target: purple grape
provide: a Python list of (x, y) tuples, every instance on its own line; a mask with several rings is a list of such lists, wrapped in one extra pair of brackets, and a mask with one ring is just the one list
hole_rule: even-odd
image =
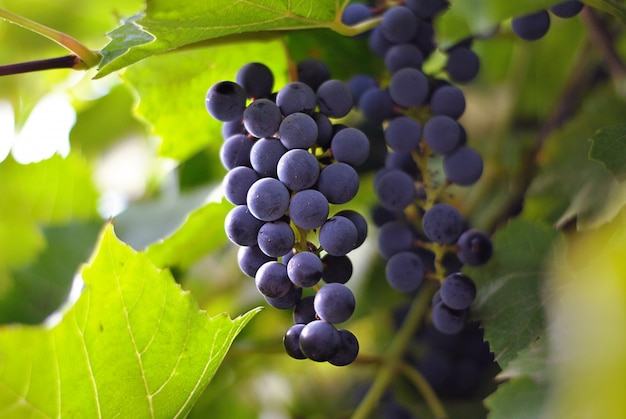
[(239, 205), (230, 210), (225, 219), (224, 224), (227, 237), (234, 243), (240, 246), (252, 246), (257, 244), (257, 236), (259, 231), (263, 224), (263, 221), (257, 219), (250, 213), (246, 205)]
[(479, 153), (475, 150), (466, 146), (460, 146), (453, 152), (445, 157), (443, 162), (444, 172), (449, 180), (454, 183), (463, 186), (468, 186), (473, 184), (481, 177), (483, 170), (483, 160)]
[(287, 150), (277, 138), (261, 138), (254, 143), (250, 151), (250, 162), (252, 167), (259, 177), (277, 177), (277, 170), (276, 170), (279, 159), (285, 154)]
[(243, 113), (246, 107), (246, 95), (244, 89), (236, 83), (229, 81), (221, 81), (210, 87), (206, 95), (205, 102), (206, 109), (212, 117), (220, 121), (225, 122), (241, 119)]
[(429, 91), (429, 84), (427, 78), (420, 70), (413, 68), (403, 68), (392, 75), (389, 87), (389, 93), (392, 100), (395, 104), (403, 108), (408, 108), (420, 105), (427, 99)]
[(290, 195), (286, 186), (278, 180), (273, 178), (262, 178), (254, 183), (250, 188), (248, 192), (246, 202), (251, 213), (257, 218), (263, 221), (273, 221), (277, 220), (283, 216), (289, 207)]
[(305, 325), (303, 324), (295, 324), (288, 329), (283, 339), (283, 343), (286, 353), (290, 356), (295, 359), (306, 359), (307, 357), (302, 352), (299, 345), (299, 340), (301, 332)]
[(279, 160), (277, 164), (277, 173), (278, 179), (292, 191), (298, 191), (310, 188), (317, 182), (320, 172), (319, 163), (314, 155), (303, 149), (293, 149), (286, 152)]
[(289, 207), (289, 214), (292, 221), (297, 227), (307, 230), (313, 230), (318, 228), (327, 220), (329, 213), (329, 203), (325, 196), (317, 190), (311, 189), (296, 192), (292, 197)]
[(353, 333), (345, 329), (337, 329), (341, 339), (337, 353), (327, 361), (336, 366), (343, 366), (351, 364), (358, 356), (359, 348), (358, 340)]
[(246, 205), (246, 200), (247, 192), (252, 184), (260, 178), (252, 168), (244, 166), (238, 166), (229, 171), (225, 176), (223, 181), (224, 195), (229, 202), (235, 205)]
[(297, 67), (298, 81), (307, 84), (315, 92), (321, 84), (330, 79), (330, 71), (327, 65), (323, 61), (315, 59), (306, 59), (298, 62)]
[(314, 309), (320, 319), (332, 324), (341, 323), (349, 319), (355, 310), (355, 298), (353, 293), (346, 285), (339, 283), (330, 283), (320, 288), (317, 292), (314, 298)]
[(329, 165), (322, 169), (318, 179), (317, 188), (327, 199), (329, 203), (336, 204), (341, 204), (349, 202), (357, 194), (359, 187), (359, 178), (357, 172), (349, 164), (338, 162)]
[(308, 114), (312, 113), (316, 106), (316, 96), (314, 91), (307, 84), (300, 82), (293, 82), (289, 83), (279, 90), (276, 99), (276, 103), (284, 116), (294, 113), (299, 112)]
[(320, 258), (316, 254), (309, 252), (299, 252), (290, 259), (287, 265), (287, 273), (292, 283), (300, 287), (305, 288), (312, 287), (318, 283), (322, 276), (323, 270), (323, 264)]
[(301, 332), (299, 340), (301, 350), (308, 358), (314, 361), (321, 362), (327, 361), (333, 357), (338, 352), (341, 341), (341, 337), (333, 325), (329, 323), (320, 320), (316, 320), (305, 325)]
[(419, 123), (413, 118), (405, 116), (399, 116), (390, 121), (384, 133), (386, 143), (393, 151), (400, 152), (410, 152), (418, 150), (422, 132), (422, 129)]
[(445, 278), (439, 290), (441, 299), (444, 304), (454, 310), (463, 310), (469, 308), (476, 297), (476, 286), (470, 277), (464, 274), (458, 272), (449, 275)]
[(254, 136), (260, 138), (273, 136), (278, 131), (282, 118), (281, 111), (275, 103), (268, 99), (257, 99), (248, 106), (243, 113), (243, 119), (244, 125), (247, 131)]
[(263, 224), (258, 231), (257, 240), (259, 248), (269, 256), (278, 258), (282, 256), (292, 249), (295, 243), (295, 236), (291, 227), (287, 222), (281, 221), (275, 221)]
[(248, 98), (267, 98), (271, 95), (274, 83), (274, 77), (272, 71), (264, 64), (256, 62), (251, 62), (240, 68), (236, 76), (236, 81), (245, 91)]
[(340, 256), (345, 255), (355, 248), (358, 238), (358, 233), (354, 224), (347, 218), (340, 216), (334, 216), (325, 222), (320, 228), (318, 237), (321, 247), (329, 254), (336, 256)]
[(318, 106), (321, 113), (331, 118), (341, 118), (347, 115), (350, 111), (352, 109), (353, 103), (352, 93), (348, 84), (339, 80), (332, 79), (326, 81), (319, 86), (316, 93)]
[(426, 211), (422, 219), (422, 225), (424, 233), (428, 239), (434, 242), (442, 244), (454, 244), (464, 230), (464, 223), (461, 215), (455, 207), (442, 203), (434, 205)]
[(314, 145), (318, 138), (318, 126), (315, 120), (309, 115), (302, 113), (293, 113), (284, 118), (279, 128), (279, 135), (280, 141), (286, 149), (308, 149)]
[(547, 34), (550, 26), (550, 18), (549, 13), (545, 10), (540, 10), (540, 11), (533, 13), (513, 18), (512, 23), (512, 31), (520, 38), (527, 41), (534, 41), (540, 39)]
[(411, 292), (417, 290), (423, 282), (424, 278), (424, 267), (421, 258), (415, 253), (407, 251), (403, 251), (395, 254), (388, 259), (386, 267), (386, 277), (392, 288), (402, 292)]
[(260, 293), (265, 296), (271, 298), (276, 298), (283, 297), (289, 293), (292, 287), (292, 284), (288, 278), (286, 268), (282, 263), (275, 261), (270, 261), (262, 265), (255, 274), (255, 283)]
[(368, 138), (363, 132), (358, 129), (348, 127), (337, 132), (333, 137), (331, 141), (331, 148), (334, 159), (338, 162), (346, 163), (354, 167), (361, 165), (366, 161), (369, 154), (370, 146)]

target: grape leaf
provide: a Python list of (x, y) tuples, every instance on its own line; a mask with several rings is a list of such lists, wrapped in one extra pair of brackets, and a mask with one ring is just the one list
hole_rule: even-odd
[(43, 417), (184, 417), (211, 379), (235, 337), (259, 309), (232, 320), (225, 314), (210, 317), (200, 310), (190, 294), (182, 291), (167, 271), (157, 269), (143, 253), (137, 253), (116, 238), (110, 225), (105, 230), (93, 259), (82, 271), (84, 287), (77, 301), (64, 312), (57, 325), (25, 326), (17, 325), (0, 327), (0, 415), (4, 418)]
[(0, 295), (0, 323), (6, 323), (15, 322), (33, 324), (40, 323), (49, 315), (60, 306), (62, 302), (66, 299), (72, 283), (72, 278), (78, 269), (79, 265), (88, 260), (89, 255), (93, 248), (102, 225), (101, 221), (76, 222), (65, 225), (42, 228), (46, 246), (45, 250), (41, 252), (33, 263), (8, 272), (8, 278), (4, 281)]
[(577, 230), (592, 229), (610, 221), (626, 203), (626, 182), (620, 182), (597, 162), (589, 158), (590, 144), (588, 140), (600, 127), (613, 126), (623, 121), (623, 116), (626, 111), (626, 103), (616, 95), (611, 84), (597, 90), (587, 98), (582, 108), (575, 117), (560, 129), (555, 131), (544, 144), (540, 162), (540, 171), (528, 189), (524, 206), (524, 217), (530, 219), (539, 219), (562, 226), (575, 220)]
[(488, 415), (488, 419), (518, 419), (537, 418), (541, 417), (542, 408), (546, 399), (547, 387), (545, 384), (538, 384), (529, 377), (523, 377), (500, 385), (497, 390), (485, 399), (485, 405), (491, 410)]
[(490, 344), (496, 360), (503, 369), (524, 349), (538, 338), (544, 330), (544, 316), (540, 294), (545, 262), (550, 256), (552, 247), (559, 236), (558, 232), (546, 225), (519, 219), (511, 222), (493, 236), (494, 255), (486, 266), (478, 268), (465, 268), (468, 275), (474, 279), (478, 289), (478, 295), (472, 310), (473, 316), (480, 321), (485, 331), (485, 338)]
[(341, 29), (340, 14), (347, 0), (309, 0), (305, 1), (285, 0), (281, 1), (271, 0), (216, 0), (200, 2), (157, 0), (147, 0), (146, 10), (126, 20), (120, 27), (109, 33), (111, 42), (100, 51), (103, 57), (97, 77), (101, 77), (148, 57), (185, 46), (231, 35), (249, 32), (306, 29), (311, 28), (330, 28)]
[(45, 240), (39, 228), (39, 224), (54, 225), (63, 224), (73, 220), (90, 220), (98, 217), (96, 208), (97, 193), (93, 184), (89, 165), (81, 155), (72, 153), (66, 158), (56, 155), (49, 159), (36, 163), (26, 165), (18, 164), (11, 156), (0, 163), (0, 218), (0, 247), (2, 254), (0, 261), (0, 269), (20, 266), (32, 260), (45, 246)]
[(219, 159), (219, 149), (222, 143), (221, 124), (207, 113), (204, 102), (206, 93), (210, 86), (224, 78), (234, 79), (239, 68), (250, 61), (261, 61), (271, 68), (275, 76), (275, 86), (282, 86), (286, 81), (287, 62), (283, 45), (277, 41), (271, 42), (252, 42), (193, 50), (181, 51), (156, 57), (150, 60), (139, 63), (125, 71), (124, 78), (136, 92), (140, 100), (136, 111), (138, 115), (152, 127), (154, 131), (162, 140), (159, 151), (160, 155), (183, 161), (205, 147), (213, 158), (211, 166), (215, 172), (223, 173)]
[(590, 139), (592, 143), (589, 155), (590, 158), (603, 164), (607, 171), (621, 181), (626, 180), (626, 125), (617, 125), (599, 129)]
[(221, 203), (210, 203), (190, 213), (184, 224), (170, 236), (150, 246), (146, 250), (147, 254), (153, 262), (160, 267), (178, 266), (183, 268), (187, 267), (204, 255), (224, 244), (228, 241), (224, 232), (224, 220), (233, 205), (225, 201)]

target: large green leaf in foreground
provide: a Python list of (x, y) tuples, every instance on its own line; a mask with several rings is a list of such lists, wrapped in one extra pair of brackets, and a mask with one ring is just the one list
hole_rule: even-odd
[(218, 0), (191, 2), (189, 1), (147, 0), (146, 10), (130, 19), (109, 34), (112, 40), (101, 52), (103, 58), (97, 78), (105, 75), (153, 55), (176, 49), (180, 47), (230, 35), (260, 31), (306, 29), (324, 27), (338, 29), (345, 28), (338, 18), (346, 0), (238, 0)]
[(75, 417), (154, 417), (167, 418), (184, 417), (211, 379), (235, 337), (257, 311), (252, 311), (232, 321), (226, 314), (211, 317), (200, 310), (190, 294), (183, 292), (167, 271), (157, 269), (143, 253), (137, 253), (117, 239), (110, 225), (105, 231), (93, 260), (82, 272), (84, 288), (76, 303), (65, 312), (56, 326), (4, 326), (0, 331), (0, 418)]

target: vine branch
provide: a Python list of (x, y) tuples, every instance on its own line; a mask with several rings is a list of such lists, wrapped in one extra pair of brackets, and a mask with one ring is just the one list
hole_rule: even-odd
[(353, 414), (352, 419), (367, 419), (375, 409), (396, 374), (401, 368), (402, 360), (408, 346), (429, 307), (430, 301), (436, 289), (430, 281), (426, 281), (417, 297), (413, 302), (403, 324), (391, 344), (386, 356), (385, 356), (374, 381), (363, 399)]
[[(69, 56), (74, 58), (74, 64), (71, 66), (66, 65), (59, 67), (60, 64), (64, 59), (69, 61), (68, 57), (60, 57), (55, 59), (45, 60), (40, 60), (26, 63), (14, 64), (16, 69), (22, 69), (18, 72), (36, 71), (45, 69), (58, 68), (88, 69), (99, 64), (100, 60), (100, 56), (96, 53), (92, 51), (83, 44), (74, 38), (66, 34), (31, 20), (2, 8), (0, 8), (0, 18), (41, 35), (53, 41), (72, 52), (74, 54)], [(6, 72), (11, 65), (3, 67)], [(30, 64), (33, 66), (33, 70), (28, 70)], [(54, 65), (50, 67), (45, 67), (45, 64)], [(15, 74), (17, 73), (5, 73), (8, 74)]]

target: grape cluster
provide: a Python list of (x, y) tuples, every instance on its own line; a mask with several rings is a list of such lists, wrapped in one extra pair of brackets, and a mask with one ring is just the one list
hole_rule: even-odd
[[(464, 83), (473, 80), (479, 72), (479, 59), (471, 49), (472, 39), (468, 38), (445, 51), (448, 57), (445, 69), (448, 80), (422, 72), (422, 63), (435, 49), (432, 20), (449, 5), (446, 0), (426, 1), (413, 0), (385, 9), (382, 13), (380, 25), (370, 32), (368, 42), (372, 52), (384, 59), (389, 78), (385, 88), (368, 75), (357, 75), (349, 81), (358, 108), (367, 120), (383, 124), (385, 141), (388, 151), (384, 167), (375, 175), (374, 186), (380, 206), (374, 214), (374, 221), (379, 225), (378, 246), (381, 254), (386, 261), (386, 277), (392, 288), (404, 292), (416, 292), (429, 275), (441, 281), (441, 287), (433, 301), (432, 322), (439, 331), (450, 334), (459, 333), (465, 324), (468, 310), (476, 295), (476, 288), (471, 278), (458, 272), (462, 264), (477, 265), (485, 263), (492, 255), (492, 243), (486, 234), (468, 228), (459, 211), (453, 206), (439, 201), (440, 193), (451, 184), (466, 186), (474, 184), (483, 174), (483, 161), (479, 153), (467, 145), (467, 133), (458, 120), (465, 111), (465, 95), (453, 82)], [(373, 10), (361, 4), (351, 4), (344, 10), (343, 21), (347, 24), (354, 24), (373, 16)], [(446, 277), (441, 259), (447, 253), (456, 253), (460, 260)], [(444, 184), (436, 185), (432, 173), (433, 158), (440, 159), (445, 179)]]
[[(516, 17), (512, 19), (512, 31), (520, 38), (527, 41), (534, 41), (542, 38), (548, 32), (550, 25), (550, 15), (547, 10), (541, 10), (536, 12), (521, 16)], [(584, 8), (584, 3), (577, 0), (567, 0), (550, 7), (549, 11), (554, 15), (561, 18), (570, 18), (576, 16)]]
[[(359, 177), (355, 169), (367, 160), (370, 145), (367, 136), (360, 130), (335, 123), (332, 119), (345, 117), (353, 107), (353, 100), (349, 86), (344, 82), (332, 79), (325, 64), (317, 60), (304, 60), (297, 65), (298, 79), (273, 92), (274, 77), (270, 69), (262, 63), (249, 63), (238, 71), (235, 82), (227, 81), (218, 82), (209, 89), (206, 96), (206, 107), (211, 116), (223, 122), (223, 144), (220, 151), (221, 162), (228, 171), (223, 182), (225, 198), (235, 206), (225, 218), (225, 232), (231, 241), (240, 246), (238, 261), (243, 273), (255, 279), (256, 286), (269, 305), (281, 309), (293, 309), (294, 325), (286, 333), (283, 341), (286, 352), (293, 357), (340, 365), (350, 364), (357, 357), (359, 346), (356, 338), (350, 331), (334, 326), (349, 320), (355, 309), (355, 296), (345, 284), (352, 275), (352, 264), (347, 254), (362, 244), (367, 236), (367, 224), (363, 215), (351, 210), (342, 210), (330, 216), (330, 204), (345, 204), (355, 197), (359, 188)], [(314, 289), (315, 295), (303, 296), (303, 289)]]

